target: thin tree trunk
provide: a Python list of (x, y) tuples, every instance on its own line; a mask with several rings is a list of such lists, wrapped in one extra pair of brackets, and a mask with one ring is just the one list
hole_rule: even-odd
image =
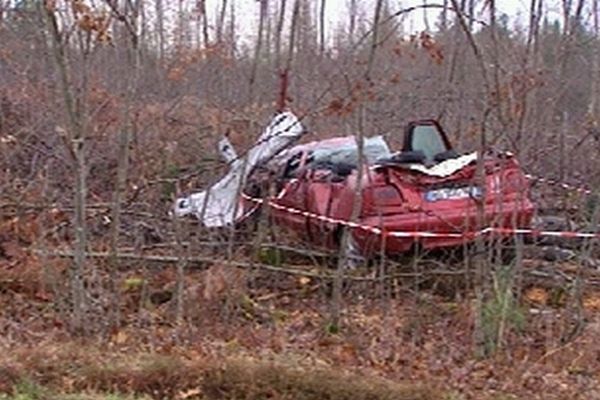
[(349, 40), (349, 41), (352, 47), (354, 44), (356, 26), (357, 10), (357, 0), (350, 0), (349, 21), (349, 34), (348, 32)]
[(468, 14), (470, 17), (468, 20), (468, 27), (470, 32), (474, 31), (473, 30), (473, 28), (474, 18), (472, 18), (475, 14), (475, 1), (477, 0), (468, 0)]
[(249, 103), (252, 103), (253, 99), (253, 94), (254, 86), (255, 82), (262, 49), (263, 37), (263, 33), (267, 11), (268, 4), (268, 0), (260, 0), (260, 12), (258, 30), (257, 35), (257, 39), (255, 47), (254, 56), (250, 78), (249, 85)]
[(443, 6), (441, 14), (441, 18), (440, 27), (441, 31), (444, 32), (447, 30), (447, 26), (448, 4), (448, 0), (443, 0)]
[[(488, 97), (492, 94), (488, 78), (488, 73), (484, 59), (481, 51), (479, 47), (476, 43), (472, 33), (466, 21), (462, 12), (456, 10), (457, 20), (466, 37), (475, 57), (476, 61), (483, 79), (483, 83), (485, 87), (485, 92)], [(461, 9), (458, 5), (457, 0), (451, 0), (454, 9), (457, 10)], [(490, 102), (488, 98), (488, 103)]]
[[(481, 187), (485, 187), (485, 173), (483, 159), (487, 145), (486, 132), (486, 124), (488, 116), (494, 105), (493, 94), (489, 83), (487, 70), (483, 56), (473, 37), (471, 28), (466, 22), (462, 12), (456, 11), (458, 23), (463, 31), (472, 50), (483, 79), (487, 101), (481, 118), (479, 143), (478, 150), (478, 160), (476, 168), (476, 181)], [(475, 243), (476, 253), (473, 258), (473, 262), (475, 266), (475, 275), (474, 284), (475, 296), (473, 342), (475, 347), (475, 353), (477, 357), (483, 357), (485, 354), (485, 335), (482, 316), (484, 302), (486, 295), (486, 289), (488, 274), (488, 268), (485, 257), (485, 244), (482, 237), (478, 236)], [(478, 230), (482, 228), (484, 223), (484, 205), (483, 201), (478, 201), (476, 215), (477, 224), (476, 229)], [(458, 4), (457, 0), (451, 0), (454, 9), (458, 10), (462, 9)], [(472, 5), (473, 0), (469, 0), (469, 6)], [(492, 8), (491, 13), (495, 12)], [(483, 196), (487, 195), (483, 192)]]
[(232, 59), (236, 57), (235, 56), (237, 50), (236, 43), (237, 43), (236, 38), (236, 20), (235, 5), (234, 0), (231, 0), (230, 5), (230, 24), (229, 28), (230, 42), (230, 56)]
[(367, 69), (365, 75), (365, 79), (369, 80), (371, 75), (375, 59), (377, 47), (378, 47), (379, 25), (381, 16), (381, 12), (383, 4), (383, 0), (377, 0), (375, 7), (375, 12), (373, 20), (372, 42), (371, 44), (368, 62)]
[(565, 151), (565, 146), (566, 136), (568, 135), (570, 128), (569, 115), (568, 111), (563, 111), (562, 118), (562, 128), (559, 134), (559, 149), (558, 172), (559, 181), (563, 181), (565, 174), (565, 170), (566, 166), (565, 161), (566, 156)]
[(227, 6), (227, 0), (221, 0), (221, 8), (219, 14), (217, 25), (217, 43), (221, 43), (223, 39), (223, 33), (224, 29), (225, 21)]
[[(596, 240), (590, 239), (585, 239), (582, 245), (578, 262), (577, 263), (576, 278), (572, 290), (572, 295), (567, 308), (567, 316), (561, 339), (562, 343), (570, 342), (582, 333), (585, 327), (586, 320), (584, 310), (583, 298), (585, 290), (585, 280), (584, 276), (585, 260), (592, 256), (594, 249)], [(591, 212), (590, 225), (592, 231), (599, 232), (600, 214), (600, 203), (596, 203), (592, 208)], [(600, 190), (597, 189), (593, 191), (592, 195), (599, 199)]]
[[(330, 327), (334, 332), (340, 328), (342, 300), (342, 290), (344, 278), (344, 271), (348, 265), (348, 261), (349, 251), (351, 247), (352, 233), (347, 227), (343, 227), (340, 245), (341, 252), (339, 256), (333, 283), (332, 299), (331, 304)], [(364, 162), (363, 146), (364, 130), (364, 119), (365, 107), (361, 103), (358, 113), (358, 128), (355, 138), (357, 144), (358, 172), (355, 187), (350, 221), (354, 222), (358, 219), (362, 205), (362, 182)], [(368, 81), (372, 72), (373, 62), (375, 58), (377, 49), (378, 25), (379, 23), (383, 0), (377, 0), (375, 8), (373, 38), (371, 45), (368, 64), (364, 76)]]
[[(573, 36), (574, 30), (573, 28), (576, 23), (572, 23), (571, 9), (572, 5), (571, 0), (563, 0), (563, 32), (561, 40), (560, 53), (559, 68), (557, 81), (560, 95), (565, 91), (569, 62), (573, 48)], [(562, 124), (559, 131), (559, 139), (560, 143), (564, 143), (565, 130), (568, 123), (569, 113), (564, 110), (559, 110), (560, 106), (559, 99), (557, 95), (554, 105), (554, 112), (561, 118)], [(564, 150), (563, 146), (559, 144), (559, 166), (558, 177), (562, 180), (565, 166), (564, 161)]]
[(563, 18), (563, 34), (565, 37), (568, 33), (570, 29), (570, 16), (571, 12), (572, 0), (562, 0)]
[(325, 40), (326, 36), (325, 27), (325, 20), (326, 4), (326, 0), (321, 0), (320, 5), (319, 22), (320, 28), (319, 32), (320, 36), (320, 45), (319, 47), (320, 53), (322, 56), (325, 50)]
[(431, 32), (428, 16), (428, 7), (427, 0), (423, 0), (423, 21), (425, 28), (426, 32)]
[(298, 21), (300, 8), (300, 0), (295, 0), (292, 17), (290, 29), (290, 36), (289, 40), (288, 53), (286, 61), (285, 71), (289, 72), (292, 67), (294, 55), (294, 51), (296, 46), (297, 30)]
[[(332, 333), (337, 333), (341, 325), (342, 301), (342, 292), (344, 280), (344, 272), (348, 266), (349, 260), (352, 237), (352, 231), (345, 225), (342, 229), (342, 236), (340, 242), (340, 252), (333, 281), (329, 330)], [(357, 220), (362, 206), (362, 180), (364, 161), (363, 141), (364, 135), (364, 105), (361, 105), (358, 114), (358, 128), (355, 137), (357, 144), (357, 158), (358, 170), (353, 199), (350, 221), (353, 222)]]
[(499, 48), (497, 34), (497, 30), (495, 6), (495, 0), (489, 0), (488, 2), (490, 21), (490, 29), (492, 44), (492, 49), (491, 53), (492, 59), (492, 66), (494, 86), (494, 91), (496, 98), (492, 100), (497, 106), (497, 117), (502, 126), (503, 131), (507, 134), (508, 126), (507, 118), (504, 114), (504, 110), (502, 106), (503, 100), (501, 96), (500, 69), (501, 71), (499, 52)]
[[(176, 216), (173, 216), (173, 225), (175, 234), (177, 257), (175, 299), (175, 323), (180, 327), (184, 320), (184, 307), (185, 275), (185, 271), (188, 263), (187, 250), (183, 243), (182, 237), (183, 235), (182, 228), (180, 222)], [(177, 190), (177, 194), (179, 197), (179, 190)]]
[(84, 281), (86, 261), (86, 249), (87, 245), (85, 213), (86, 205), (86, 174), (87, 168), (84, 150), (85, 137), (84, 122), (84, 110), (78, 109), (77, 104), (83, 104), (75, 99), (72, 89), (68, 63), (64, 48), (65, 44), (59, 29), (54, 10), (49, 10), (46, 5), (40, 4), (41, 9), (50, 35), (50, 39), (55, 66), (58, 72), (60, 85), (67, 115), (68, 135), (67, 147), (75, 162), (74, 222), (75, 234), (75, 250), (74, 263), (71, 269), (71, 294), (73, 305), (73, 312), (71, 322), (71, 328), (78, 334), (84, 333), (86, 306), (86, 295)]
[(594, 38), (592, 49), (592, 57), (591, 86), (590, 102), (588, 108), (588, 118), (593, 129), (598, 129), (598, 119), (599, 115), (598, 108), (599, 102), (598, 95), (599, 97), (598, 88), (598, 79), (600, 79), (600, 30), (598, 12), (598, 0), (593, 0), (592, 9), (593, 16)]
[(271, 56), (272, 58), (272, 42), (273, 30), (272, 17), (269, 6), (267, 4), (266, 17), (265, 24), (266, 22), (264, 45), (263, 45), (265, 56), (265, 64), (270, 66), (272, 61)]
[(279, 14), (276, 28), (275, 37), (275, 56), (276, 68), (278, 71), (281, 67), (281, 42), (284, 22), (285, 20), (286, 0), (281, 0), (279, 4), (280, 4)]
[(156, 18), (158, 39), (159, 59), (160, 65), (162, 66), (164, 65), (165, 51), (165, 46), (164, 23), (164, 19), (163, 0), (155, 0), (155, 4)]
[[(138, 39), (140, 43), (148, 43), (147, 28), (148, 30), (147, 21), (147, 12), (145, 6), (146, 2), (142, 0), (138, 2), (137, 7), (139, 18), (139, 39)], [(140, 62), (142, 63), (145, 58), (147, 51), (142, 52), (142, 49), (140, 49)]]
[[(521, 67), (524, 75), (528, 73), (532, 64), (534, 70), (536, 69), (537, 61), (538, 39), (539, 23), (541, 19), (541, 7), (543, 0), (531, 0), (530, 7), (530, 18), (525, 52)], [(517, 130), (515, 138), (514, 149), (517, 154), (528, 154), (527, 150), (521, 143), (529, 110), (529, 99), (530, 95), (527, 91), (521, 100), (516, 100), (521, 102), (521, 107), (522, 111), (518, 118), (517, 126)]]
[(117, 173), (111, 208), (112, 221), (110, 234), (109, 263), (111, 273), (112, 291), (112, 328), (117, 328), (120, 323), (120, 313), (118, 277), (116, 273), (119, 267), (119, 262), (117, 258), (121, 220), (121, 203), (123, 195), (126, 191), (127, 178), (129, 167), (129, 149), (133, 125), (131, 116), (132, 112), (132, 103), (136, 94), (139, 75), (140, 56), (139, 51), (139, 37), (137, 36), (138, 14), (140, 1), (137, 0), (129, 16), (126, 8), (122, 15), (128, 19), (128, 39), (124, 44), (128, 47), (125, 49), (127, 69), (126, 82), (124, 92), (125, 101), (122, 110), (121, 118), (122, 122), (118, 138)]
[(178, 0), (177, 18), (178, 24), (177, 31), (178, 29), (178, 35), (176, 41), (177, 45), (182, 47), (188, 44), (187, 41), (187, 27), (185, 19), (184, 6), (184, 0)]
[(583, 8), (585, 1), (586, 0), (579, 0), (577, 4), (575, 12), (573, 22), (572, 33), (575, 33), (577, 29), (582, 29), (582, 24), (581, 19)]
[[(201, 0), (199, 4), (200, 4), (200, 14), (202, 22), (202, 31), (203, 43), (204, 47), (208, 47), (210, 43), (210, 41), (208, 29), (208, 19), (206, 7), (206, 2), (205, 0)], [(223, 8), (224, 8), (226, 4), (226, 0), (223, 0), (224, 4)]]
[[(474, 287), (475, 295), (473, 342), (475, 347), (474, 352), (477, 358), (483, 358), (486, 354), (486, 337), (484, 329), (483, 313), (483, 309), (487, 293), (487, 284), (489, 272), (487, 261), (485, 256), (486, 248), (483, 237), (481, 235), (476, 238), (475, 246), (476, 252), (473, 258), (475, 269)], [(483, 160), (486, 147), (486, 120), (487, 115), (484, 115), (481, 124), (481, 128), (476, 169), (476, 181), (483, 187), (485, 187), (485, 173)], [(477, 202), (476, 231), (482, 229), (484, 224), (484, 198)], [(487, 196), (484, 191), (483, 196)]]
[(200, 50), (202, 47), (202, 40), (201, 36), (202, 24), (202, 17), (201, 13), (197, 10), (196, 9), (195, 24), (194, 41), (196, 50)]

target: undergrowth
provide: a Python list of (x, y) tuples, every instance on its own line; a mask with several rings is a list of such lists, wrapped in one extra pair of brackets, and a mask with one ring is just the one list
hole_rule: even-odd
[(425, 400), (442, 398), (435, 390), (419, 385), (397, 383), (380, 378), (366, 377), (334, 369), (297, 367), (247, 358), (219, 360), (199, 359), (191, 360), (172, 355), (152, 354), (103, 354), (98, 350), (75, 349), (67, 347), (47, 350), (31, 349), (16, 351), (13, 356), (0, 362), (0, 372), (3, 377), (0, 400), (131, 400), (154, 399), (241, 399), (250, 400), (269, 399), (330, 400), (392, 399), (397, 400)]

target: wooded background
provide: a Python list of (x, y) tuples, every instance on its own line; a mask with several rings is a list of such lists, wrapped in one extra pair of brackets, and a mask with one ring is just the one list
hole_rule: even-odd
[[(495, 0), (430, 0), (406, 7), (392, 0), (348, 1), (335, 28), (326, 23), (327, 0), (260, 0), (253, 2), (259, 20), (238, 13), (234, 0), (220, 0), (217, 11), (207, 12), (205, 1), (129, 0), (0, 0), (0, 259), (10, 290), (30, 290), (30, 295), (51, 299), (54, 316), (30, 317), (45, 326), (58, 318), (71, 334), (112, 334), (130, 323), (139, 327), (165, 320), (195, 325), (216, 308), (226, 324), (247, 312), (257, 319), (263, 311), (253, 290), (266, 287), (254, 271), (244, 275), (239, 269), (261, 265), (279, 269), (272, 252), (254, 241), (249, 247), (233, 243), (233, 236), (206, 232), (193, 223), (172, 220), (168, 214), (176, 196), (203, 188), (227, 169), (216, 150), (216, 142), (226, 133), (240, 153), (249, 148), (282, 102), (302, 118), (309, 140), (341, 135), (385, 135), (391, 144), (400, 145), (405, 124), (412, 119), (438, 118), (460, 152), (489, 146), (516, 153), (526, 173), (597, 191), (600, 183), (600, 58), (598, 0), (529, 0), (529, 14), (517, 16), (498, 13)], [(583, 223), (593, 221), (598, 201), (552, 187), (538, 187), (539, 208)], [(546, 350), (580, 333), (584, 323), (580, 272), (563, 282), (563, 291), (574, 294), (576, 313), (559, 316), (557, 332), (549, 333)], [(485, 270), (486, 296), (503, 293), (517, 303), (527, 285), (514, 289), (524, 266), (518, 264), (506, 284), (492, 267)], [(506, 348), (510, 315), (502, 306), (487, 338), (494, 348)], [(160, 305), (163, 294), (170, 307), (160, 319), (148, 310), (148, 298)], [(318, 275), (295, 269), (304, 291)], [(423, 18), (424, 31), (409, 32), (410, 18)], [(460, 296), (470, 297), (470, 275), (465, 273)], [(270, 278), (272, 291), (283, 290), (285, 278)], [(425, 323), (416, 317), (415, 336), (422, 338)], [(422, 299), (418, 293), (410, 307), (417, 317)], [(175, 264), (155, 273), (151, 262)], [(205, 275), (192, 275), (193, 265), (209, 270)], [(4, 313), (6, 320), (15, 321), (15, 310)], [(389, 290), (382, 287), (379, 298), (390, 298)], [(485, 304), (480, 304), (477, 313), (485, 313)]]

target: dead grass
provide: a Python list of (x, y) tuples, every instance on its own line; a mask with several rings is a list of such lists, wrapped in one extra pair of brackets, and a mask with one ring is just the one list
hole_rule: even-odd
[[(347, 400), (391, 399), (398, 400), (430, 400), (442, 398), (439, 392), (419, 385), (401, 384), (378, 378), (365, 377), (338, 370), (292, 367), (273, 362), (263, 362), (249, 358), (231, 360), (198, 359), (190, 360), (178, 356), (135, 352), (123, 353), (114, 352), (110, 354), (97, 347), (68, 344), (59, 346), (39, 346), (34, 349), (19, 349), (0, 361), (0, 392), (5, 394), (0, 399), (43, 400), (47, 398), (84, 399), (119, 399), (123, 397), (100, 397), (104, 395), (76, 395), (71, 393), (118, 393), (128, 396), (147, 396), (153, 399), (243, 399), (247, 400), (278, 399), (310, 400), (314, 399)], [(45, 388), (39, 391), (22, 391), (24, 381), (31, 388)], [(68, 393), (63, 395), (57, 397), (56, 393)]]
[(442, 398), (441, 394), (423, 386), (400, 384), (378, 378), (366, 377), (350, 374), (337, 370), (313, 369), (309, 370), (285, 368), (279, 365), (267, 363), (254, 362), (246, 360), (227, 361), (217, 368), (212, 368), (207, 371), (203, 384), (203, 392), (207, 399), (243, 399), (248, 400), (271, 399), (318, 400), (326, 399), (335, 400), (367, 400), (371, 399), (392, 400), (419, 400), (438, 399)]
[(129, 360), (120, 359), (117, 363), (102, 364), (91, 364), (82, 369), (79, 375), (80, 379), (77, 385), (79, 389), (92, 389), (96, 391), (146, 394), (158, 399), (168, 399), (177, 397), (178, 393), (192, 387), (199, 387), (202, 383), (204, 369), (200, 361), (185, 361), (174, 356), (155, 354), (153, 355), (135, 355)]

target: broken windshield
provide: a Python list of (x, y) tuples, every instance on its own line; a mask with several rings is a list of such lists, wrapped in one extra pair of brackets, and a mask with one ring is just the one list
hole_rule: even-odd
[[(358, 147), (356, 141), (353, 141), (334, 148), (318, 148), (314, 149), (309, 157), (308, 163), (312, 166), (320, 166), (341, 164), (354, 166), (358, 166)], [(373, 164), (379, 159), (391, 156), (390, 149), (382, 136), (376, 136), (364, 140), (363, 152), (366, 163)]]

